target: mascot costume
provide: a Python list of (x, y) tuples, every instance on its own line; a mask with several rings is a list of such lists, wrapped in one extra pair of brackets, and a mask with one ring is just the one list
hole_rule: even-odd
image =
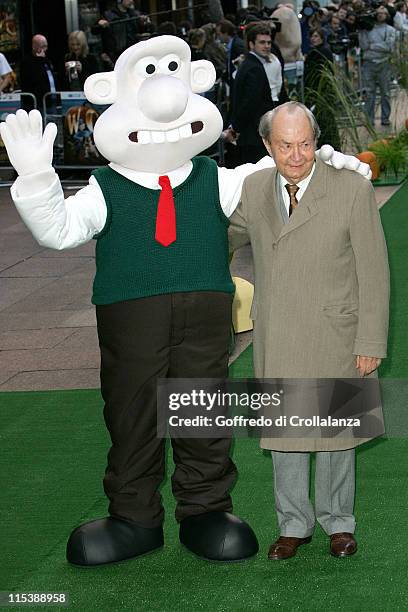
[[(56, 126), (48, 123), (43, 134), (41, 113), (20, 110), (1, 126), (1, 133), (11, 161), (19, 175), (10, 192), (22, 218), (40, 244), (55, 249), (69, 249), (96, 238), (96, 270), (92, 301), (96, 306), (98, 335), (101, 353), (101, 390), (105, 405), (104, 418), (112, 440), (103, 486), (109, 501), (109, 516), (76, 527), (67, 544), (67, 561), (78, 566), (96, 566), (133, 558), (162, 547), (164, 511), (158, 489), (165, 476), (165, 443), (156, 434), (156, 379), (168, 377), (198, 378), (226, 378), (233, 286), (229, 270), (227, 235), (228, 218), (238, 204), (244, 176), (274, 163), (267, 156), (256, 165), (249, 164), (232, 170), (220, 168), (208, 157), (196, 155), (217, 141), (222, 131), (222, 119), (216, 107), (201, 94), (211, 88), (215, 80), (215, 69), (205, 60), (191, 62), (190, 49), (182, 39), (163, 35), (131, 46), (120, 56), (113, 71), (90, 76), (85, 83), (85, 94), (92, 103), (110, 105), (95, 123), (94, 140), (101, 154), (110, 161), (109, 166), (96, 169), (87, 186), (65, 200), (61, 185), (51, 163)], [(175, 468), (171, 486), (177, 502), (176, 518), (180, 525), (180, 542), (203, 559), (228, 562), (249, 558), (258, 552), (257, 538), (248, 523), (233, 515), (229, 492), (236, 479), (236, 469), (230, 457), (231, 439), (172, 439)], [(368, 172), (357, 160), (330, 150), (323, 156), (330, 164)]]

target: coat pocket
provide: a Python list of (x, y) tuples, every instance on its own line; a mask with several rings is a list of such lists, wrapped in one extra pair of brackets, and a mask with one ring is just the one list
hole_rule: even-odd
[(257, 305), (257, 303), (254, 297), (251, 307), (250, 314), (250, 318), (252, 321), (256, 320), (258, 312)]
[(323, 314), (330, 317), (347, 317), (354, 316), (358, 315), (358, 303), (342, 303), (340, 304), (333, 304), (323, 305), (322, 308)]

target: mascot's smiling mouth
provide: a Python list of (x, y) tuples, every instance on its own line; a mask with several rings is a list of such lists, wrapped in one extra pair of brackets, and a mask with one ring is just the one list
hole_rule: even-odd
[(181, 139), (189, 138), (194, 134), (199, 133), (203, 128), (203, 122), (197, 121), (190, 124), (187, 124), (180, 127), (165, 131), (158, 131), (140, 130), (131, 132), (128, 137), (130, 141), (141, 144), (147, 144), (151, 143), (158, 144), (166, 142), (177, 142)]

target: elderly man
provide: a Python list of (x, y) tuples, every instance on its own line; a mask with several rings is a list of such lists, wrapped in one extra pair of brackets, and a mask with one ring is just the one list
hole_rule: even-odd
[[(42, 111), (43, 105), (43, 96), (49, 92), (54, 93), (58, 90), (58, 85), (52, 64), (47, 56), (48, 44), (46, 37), (40, 34), (36, 34), (32, 39), (32, 53), (24, 58), (21, 65), (21, 83), (22, 91), (31, 93), (35, 96), (37, 108)], [(47, 104), (51, 103), (50, 97), (48, 97)], [(26, 107), (31, 109), (32, 105)]]
[[(261, 120), (260, 132), (266, 147), (276, 163), (276, 168), (258, 171), (245, 179), (240, 204), (231, 218), (231, 240), (235, 247), (250, 242), (253, 250), (256, 284), (253, 307), (255, 376), (261, 378), (351, 378), (373, 374), (386, 354), (389, 286), (386, 246), (372, 187), (369, 181), (347, 170), (335, 171), (315, 158), (315, 144), (319, 135), (319, 129), (311, 112), (299, 102), (289, 102), (267, 113)], [(346, 438), (293, 439), (268, 439), (261, 440), (261, 446), (272, 450), (276, 507), (281, 537), (270, 547), (269, 558), (279, 560), (294, 556), (298, 547), (311, 541), (316, 518), (331, 540), (331, 555), (343, 557), (353, 554), (357, 547), (354, 537), (354, 446), (364, 441)], [(309, 460), (312, 451), (316, 451), (315, 508), (309, 498)]]

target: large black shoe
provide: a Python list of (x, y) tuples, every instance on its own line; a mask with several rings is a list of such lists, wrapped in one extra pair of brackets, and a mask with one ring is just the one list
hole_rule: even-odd
[(217, 511), (189, 517), (180, 522), (180, 542), (188, 549), (199, 557), (210, 561), (227, 562), (241, 561), (255, 555), (259, 549), (257, 538), (251, 527), (244, 521), (230, 513)]
[(144, 528), (123, 520), (111, 517), (107, 517), (86, 523), (75, 529), (71, 534), (67, 544), (67, 559), (70, 564), (88, 567), (109, 564), (134, 558), (150, 552), (163, 546), (163, 527), (149, 528)]

